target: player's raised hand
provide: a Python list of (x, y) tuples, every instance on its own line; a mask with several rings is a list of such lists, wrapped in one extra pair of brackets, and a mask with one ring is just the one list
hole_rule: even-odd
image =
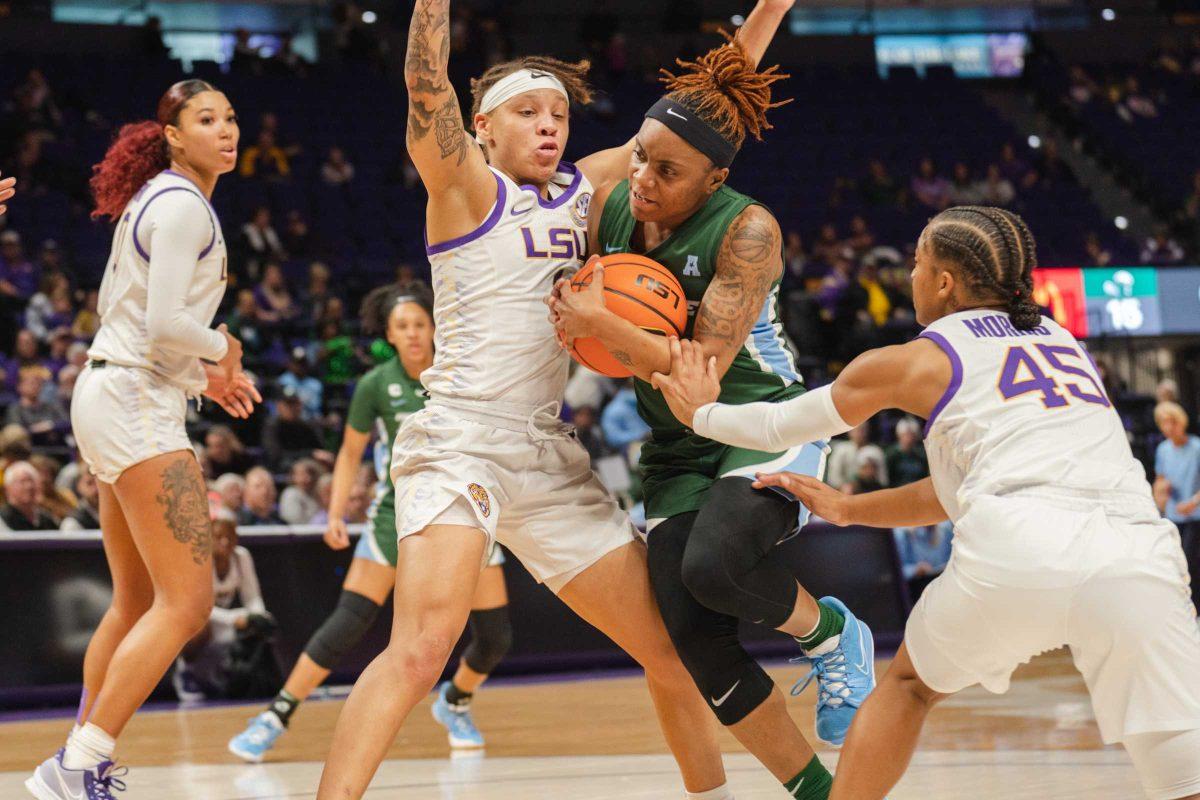
[(849, 496), (812, 477), (788, 472), (779, 473), (758, 473), (752, 486), (757, 489), (772, 487), (782, 488), (794, 495), (813, 513), (834, 525), (843, 526), (851, 523), (847, 501)]
[(2, 215), (7, 211), (6, 201), (10, 199), (15, 193), (16, 177), (10, 177), (0, 180), (0, 215)]
[(671, 358), (671, 370), (669, 374), (654, 372), (651, 376), (651, 385), (661, 392), (675, 416), (685, 425), (692, 426), (695, 413), (700, 407), (716, 401), (720, 393), (720, 379), (717, 372), (715, 356), (706, 358), (701, 345), (695, 342), (671, 337), (669, 343)]

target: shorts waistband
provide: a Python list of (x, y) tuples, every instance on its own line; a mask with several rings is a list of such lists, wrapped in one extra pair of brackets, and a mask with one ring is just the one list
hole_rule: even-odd
[(519, 406), (498, 401), (467, 401), (434, 396), (429, 399), (426, 408), (443, 408), (466, 420), (511, 431), (528, 433), (533, 440), (540, 441), (563, 437), (571, 434), (574, 427), (560, 420), (561, 403), (554, 401), (538, 406)]

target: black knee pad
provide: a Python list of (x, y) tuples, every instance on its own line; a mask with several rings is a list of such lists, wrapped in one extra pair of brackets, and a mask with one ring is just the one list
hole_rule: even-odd
[(472, 639), (463, 653), (463, 660), (470, 669), (481, 674), (489, 675), (508, 653), (512, 645), (512, 630), (507, 605), (497, 608), (470, 612), (469, 623)]
[(343, 589), (334, 611), (308, 641), (304, 652), (319, 666), (332, 671), (347, 651), (357, 644), (369, 629), (379, 614), (382, 607), (363, 595)]
[(790, 569), (779, 563), (773, 553), (775, 546), (795, 528), (798, 510), (796, 502), (771, 491), (754, 490), (748, 478), (723, 478), (714, 483), (693, 525), (682, 560), (681, 571), (683, 582), (700, 603), (716, 611), (770, 627), (782, 626), (794, 610), (797, 594), (797, 583)]
[(769, 698), (774, 683), (741, 646), (738, 634), (739, 619), (704, 606), (695, 599), (682, 580), (681, 567), (695, 514), (685, 514), (671, 519), (656, 527), (648, 539), (648, 563), (651, 581), (662, 617), (677, 652), (699, 690), (721, 723), (728, 726), (739, 722)]

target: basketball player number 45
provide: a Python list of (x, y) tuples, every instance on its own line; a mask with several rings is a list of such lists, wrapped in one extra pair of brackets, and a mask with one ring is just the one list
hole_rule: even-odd
[[(1066, 407), (1071, 402), (1062, 390), (1064, 386), (1068, 395), (1084, 402), (1093, 403), (1108, 407), (1112, 406), (1098, 379), (1082, 367), (1082, 363), (1090, 363), (1090, 359), (1076, 348), (1061, 345), (1035, 344), (1031, 346), (1019, 345), (1010, 347), (1004, 361), (998, 381), (997, 388), (1005, 402), (1032, 392), (1038, 392), (1045, 409)], [(1070, 375), (1084, 380), (1089, 390), (1079, 383), (1070, 380)], [(1038, 356), (1049, 368), (1044, 370)]]

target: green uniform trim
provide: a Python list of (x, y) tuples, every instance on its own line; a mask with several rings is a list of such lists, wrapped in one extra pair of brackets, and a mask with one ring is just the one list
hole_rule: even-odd
[[(661, 394), (645, 381), (634, 380), (639, 412), (651, 429), (651, 439), (642, 447), (640, 460), (647, 519), (662, 519), (699, 509), (712, 482), (731, 471), (779, 460), (783, 453), (769, 453), (730, 447), (698, 436), (675, 419)], [(720, 246), (732, 221), (749, 206), (761, 203), (724, 185), (668, 238), (644, 255), (665, 266), (679, 280), (688, 304), (688, 321), (684, 336), (693, 337), (696, 311), (715, 274)], [(778, 402), (803, 394), (804, 390), (789, 341), (783, 331), (779, 307), (779, 282), (774, 283), (752, 330), (722, 380), (721, 403)], [(600, 253), (635, 252), (630, 243), (637, 223), (630, 212), (628, 180), (615, 186), (604, 205), (598, 231), (598, 246)]]
[(374, 463), (378, 480), (375, 497), (368, 512), (371, 529), (366, 535), (373, 538), (359, 547), (368, 551), (362, 556), (378, 562), (382, 559), (395, 568), (397, 558), (397, 536), (395, 526), (395, 491), (389, 475), (392, 444), (401, 425), (408, 416), (424, 407), (426, 398), (421, 383), (408, 375), (398, 357), (394, 357), (369, 371), (357, 382), (347, 416), (347, 425), (361, 434), (375, 432)]

